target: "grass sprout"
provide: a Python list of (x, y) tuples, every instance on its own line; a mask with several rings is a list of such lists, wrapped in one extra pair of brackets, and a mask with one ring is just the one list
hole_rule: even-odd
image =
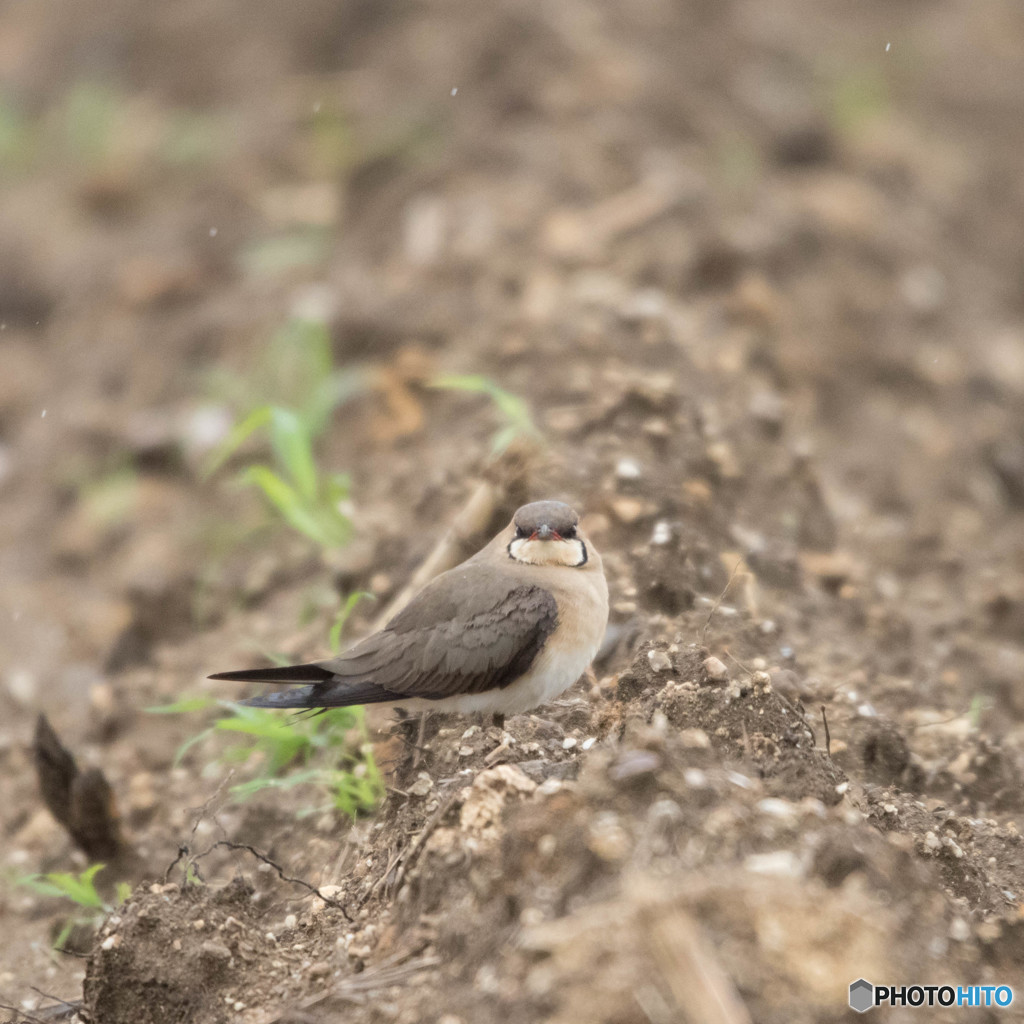
[(105, 900), (96, 887), (95, 878), (106, 866), (97, 862), (78, 874), (57, 872), (40, 875), (29, 875), (17, 879), (17, 884), (43, 896), (69, 900), (79, 908), (65, 923), (53, 943), (55, 949), (62, 950), (74, 929), (79, 926), (97, 924), (130, 896), (132, 887), (126, 882), (118, 882), (115, 887), (116, 899), (113, 904)]
[(499, 417), (501, 423), (492, 440), (493, 454), (499, 454), (520, 438), (540, 438), (540, 432), (536, 426), (528, 403), (522, 398), (503, 389), (491, 379), (483, 375), (449, 375), (438, 375), (430, 382), (430, 386), (440, 389), (473, 393), (484, 395), (490, 399)]
[[(252, 381), (240, 388), (235, 382), (228, 386), (233, 404), (246, 409), (223, 443), (212, 454), (203, 473), (207, 478), (219, 469), (256, 435), (268, 438), (272, 463), (255, 462), (244, 469), (238, 478), (241, 484), (256, 488), (285, 523), (325, 549), (344, 545), (351, 538), (352, 523), (342, 508), (349, 498), (349, 477), (343, 473), (323, 473), (317, 466), (314, 443), (325, 430), (332, 410), (363, 387), (362, 377), (354, 372), (335, 372), (327, 327), (315, 321), (294, 320), (274, 335), (263, 361)], [(268, 402), (261, 399), (270, 393), (274, 395)]]
[[(366, 730), (363, 707), (333, 708), (312, 716), (285, 716), (276, 711), (198, 697), (147, 709), (154, 714), (188, 713), (219, 706), (228, 713), (181, 745), (174, 761), (178, 764), (192, 747), (213, 735), (229, 733), (244, 741), (227, 745), (215, 759), (222, 765), (243, 765), (254, 761), (258, 766), (256, 777), (230, 788), (235, 799), (241, 801), (265, 789), (288, 789), (305, 784), (328, 793), (330, 806), (353, 818), (374, 808), (383, 796), (383, 783)], [(322, 805), (300, 810), (300, 815), (323, 809)], [(300, 765), (302, 770), (285, 774), (293, 765)]]

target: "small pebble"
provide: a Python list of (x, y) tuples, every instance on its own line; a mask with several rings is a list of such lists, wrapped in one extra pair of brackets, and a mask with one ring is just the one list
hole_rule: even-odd
[(642, 750), (627, 750), (622, 753), (610, 768), (608, 774), (611, 779), (618, 782), (630, 780), (645, 775), (653, 775), (661, 767), (662, 761), (661, 757), (652, 751)]
[(287, 929), (294, 929), (297, 925), (297, 918), (295, 914), (288, 914), (284, 920), (284, 927)]
[(711, 681), (720, 682), (728, 680), (729, 674), (727, 667), (721, 660), (716, 657), (712, 656), (705, 659), (703, 663), (703, 667), (707, 678)]
[(566, 737), (562, 743), (562, 747), (564, 750), (568, 750), (572, 749), (576, 746), (578, 741), (575, 737)]
[(652, 546), (662, 546), (668, 544), (671, 540), (672, 535), (670, 525), (667, 521), (659, 520), (655, 525), (652, 534), (650, 542)]
[(425, 796), (433, 789), (434, 785), (433, 779), (426, 772), (420, 772), (414, 782), (409, 788), (409, 793), (415, 796)]
[(648, 651), (647, 656), (651, 669), (656, 673), (660, 673), (668, 671), (672, 669), (672, 662), (670, 657), (663, 651), (655, 649)]
[(797, 816), (797, 808), (791, 802), (777, 798), (766, 798), (758, 802), (757, 809), (764, 814), (785, 821), (795, 820)]
[(688, 728), (680, 731), (679, 738), (683, 746), (690, 749), (709, 749), (711, 745), (710, 737), (704, 730), (697, 728)]
[(623, 458), (618, 461), (615, 469), (616, 475), (620, 480), (637, 480), (641, 475), (641, 470), (639, 465), (634, 459), (628, 458)]
[(201, 955), (206, 959), (217, 962), (226, 962), (231, 960), (232, 955), (230, 949), (221, 943), (211, 940), (205, 940), (201, 946)]
[(744, 862), (744, 868), (752, 873), (776, 877), (799, 878), (803, 876), (804, 870), (799, 858), (794, 852), (787, 850), (781, 850), (768, 853), (749, 855)]

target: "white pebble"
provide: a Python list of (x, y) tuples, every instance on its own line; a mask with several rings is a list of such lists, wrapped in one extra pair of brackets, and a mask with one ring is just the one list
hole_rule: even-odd
[(655, 546), (660, 546), (668, 544), (671, 540), (671, 525), (666, 521), (660, 520), (655, 523), (650, 543)]
[(752, 873), (776, 877), (799, 878), (804, 874), (803, 867), (799, 858), (794, 852), (787, 850), (781, 850), (768, 853), (749, 855), (744, 862), (744, 868)]
[(637, 480), (641, 475), (641, 470), (639, 465), (634, 459), (628, 458), (622, 458), (617, 463), (615, 472), (617, 477), (621, 480)]
[(648, 659), (651, 669), (656, 673), (661, 673), (671, 670), (672, 666), (672, 662), (670, 658), (664, 651), (653, 649), (647, 652)]

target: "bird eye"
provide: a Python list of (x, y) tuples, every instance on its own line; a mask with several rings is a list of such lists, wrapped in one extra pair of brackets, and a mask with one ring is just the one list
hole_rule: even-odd
[(519, 539), (527, 537), (527, 533), (523, 527), (517, 527), (515, 536)]
[(572, 526), (565, 532), (564, 537), (567, 539), (575, 539), (577, 535), (577, 530), (576, 526)]

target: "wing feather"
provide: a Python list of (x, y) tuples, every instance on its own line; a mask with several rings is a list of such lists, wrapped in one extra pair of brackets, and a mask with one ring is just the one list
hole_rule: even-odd
[(383, 629), (339, 657), (316, 664), (335, 678), (322, 686), (324, 691), (370, 683), (395, 695), (395, 699), (415, 697), (433, 699), (506, 687), (527, 671), (558, 622), (557, 604), (551, 593), (535, 585), (518, 583), (481, 566), (466, 566), (439, 577)]

